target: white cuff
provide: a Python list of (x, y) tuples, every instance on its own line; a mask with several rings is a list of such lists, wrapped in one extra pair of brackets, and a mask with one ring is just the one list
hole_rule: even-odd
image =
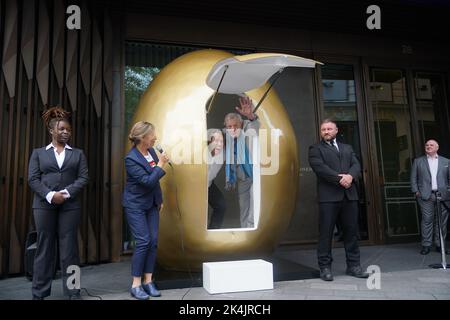
[(66, 199), (70, 198), (70, 194), (67, 189), (64, 189), (60, 191), (63, 195), (64, 198)]
[(51, 204), (52, 203), (51, 201), (55, 193), (55, 191), (50, 191), (46, 196), (46, 200), (49, 201), (47, 202)]

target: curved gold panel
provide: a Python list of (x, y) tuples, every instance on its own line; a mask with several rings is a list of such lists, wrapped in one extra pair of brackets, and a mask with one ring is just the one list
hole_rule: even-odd
[[(168, 166), (165, 169), (167, 173), (161, 180), (164, 199), (164, 208), (161, 213), (158, 248), (158, 262), (166, 268), (179, 270), (200, 269), (202, 262), (257, 257), (271, 252), (277, 245), (281, 237), (288, 227), (294, 208), (298, 181), (298, 164), (296, 139), (287, 114), (281, 102), (274, 91), (269, 94), (260, 107), (257, 113), (261, 122), (261, 129), (279, 129), (279, 166), (276, 174), (261, 176), (261, 205), (259, 222), (256, 230), (243, 230), (235, 229), (207, 231), (207, 165), (202, 159), (206, 143), (206, 106), (214, 91), (206, 85), (205, 80), (214, 64), (223, 59), (234, 56), (227, 52), (215, 50), (201, 50), (184, 55), (173, 61), (160, 72), (142, 97), (132, 123), (143, 119), (156, 125), (157, 138), (173, 161), (173, 169)], [(257, 103), (267, 88), (264, 86), (246, 93)], [(230, 113), (234, 109), (230, 105)]]

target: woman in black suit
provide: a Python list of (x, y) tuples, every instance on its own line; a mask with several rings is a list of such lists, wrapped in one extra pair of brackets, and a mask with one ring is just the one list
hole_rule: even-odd
[(56, 254), (56, 244), (58, 239), (59, 247), (60, 263), (62, 275), (63, 291), (70, 299), (80, 299), (80, 290), (68, 288), (67, 283), (67, 270), (68, 266), (79, 264), (79, 255), (77, 243), (77, 237), (80, 218), (80, 204), (78, 200), (78, 196), (83, 188), (88, 182), (88, 171), (86, 159), (82, 150), (71, 147), (67, 144), (71, 136), (71, 126), (69, 120), (69, 113), (59, 107), (52, 107), (44, 113), (42, 117), (51, 137), (51, 143), (45, 147), (33, 150), (29, 163), (28, 179), (29, 185), (34, 192), (33, 209), (33, 214), (37, 232), (37, 248), (34, 262), (32, 291), (33, 299), (41, 300), (50, 295), (52, 279), (54, 274)]
[(159, 181), (165, 174), (163, 167), (169, 160), (165, 154), (161, 154), (159, 159), (153, 147), (157, 138), (154, 126), (148, 122), (140, 121), (133, 126), (130, 132), (129, 139), (134, 145), (125, 157), (125, 163), (127, 178), (123, 196), (123, 205), (126, 217), (133, 236), (136, 241), (136, 245), (132, 259), (131, 271), (133, 280), (130, 292), (133, 297), (140, 300), (147, 300), (150, 296), (157, 297), (161, 295), (152, 281), (152, 275), (156, 261), (159, 221), (159, 212), (162, 207), (163, 200)]

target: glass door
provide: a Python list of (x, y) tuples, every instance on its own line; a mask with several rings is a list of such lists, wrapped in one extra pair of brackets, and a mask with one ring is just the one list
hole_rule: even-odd
[(410, 180), (411, 164), (414, 157), (414, 152), (411, 116), (407, 92), (407, 86), (405, 72), (399, 69), (370, 68), (369, 100), (371, 104), (373, 120), (373, 134), (375, 138), (378, 168), (378, 186), (380, 191), (384, 217), (384, 231), (388, 241), (403, 240), (407, 238), (417, 238), (420, 232), (419, 223), (418, 207), (411, 191)]
[(414, 72), (414, 80), (415, 98), (417, 109), (417, 115), (419, 135), (418, 155), (423, 154), (423, 147), (426, 141), (433, 139), (437, 141), (440, 145), (438, 153), (448, 158), (450, 155), (450, 145), (447, 143), (449, 135), (449, 127), (448, 125), (449, 117), (445, 94), (445, 86), (442, 74), (427, 72)]
[[(323, 119), (328, 118), (332, 119), (336, 122), (339, 131), (337, 137), (338, 142), (346, 143), (352, 146), (364, 172), (366, 164), (364, 160), (361, 144), (360, 130), (358, 118), (357, 98), (354, 68), (352, 64), (339, 64), (327, 63), (321, 67), (323, 111)], [(369, 240), (367, 212), (367, 207), (365, 193), (365, 181), (359, 184), (359, 193), (360, 197), (359, 206), (359, 234), (360, 240)], [(342, 239), (341, 231), (338, 223), (337, 237), (338, 241)]]

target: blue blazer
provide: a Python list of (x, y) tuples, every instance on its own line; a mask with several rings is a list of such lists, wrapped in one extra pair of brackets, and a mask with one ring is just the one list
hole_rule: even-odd
[[(122, 205), (126, 208), (138, 210), (146, 210), (155, 206), (159, 207), (163, 202), (161, 189), (159, 181), (165, 174), (164, 170), (157, 166), (152, 168), (142, 154), (134, 146), (125, 157), (125, 164), (127, 175), (127, 179), (123, 195)], [(149, 152), (157, 164), (158, 162), (158, 158), (153, 148), (149, 148)]]

